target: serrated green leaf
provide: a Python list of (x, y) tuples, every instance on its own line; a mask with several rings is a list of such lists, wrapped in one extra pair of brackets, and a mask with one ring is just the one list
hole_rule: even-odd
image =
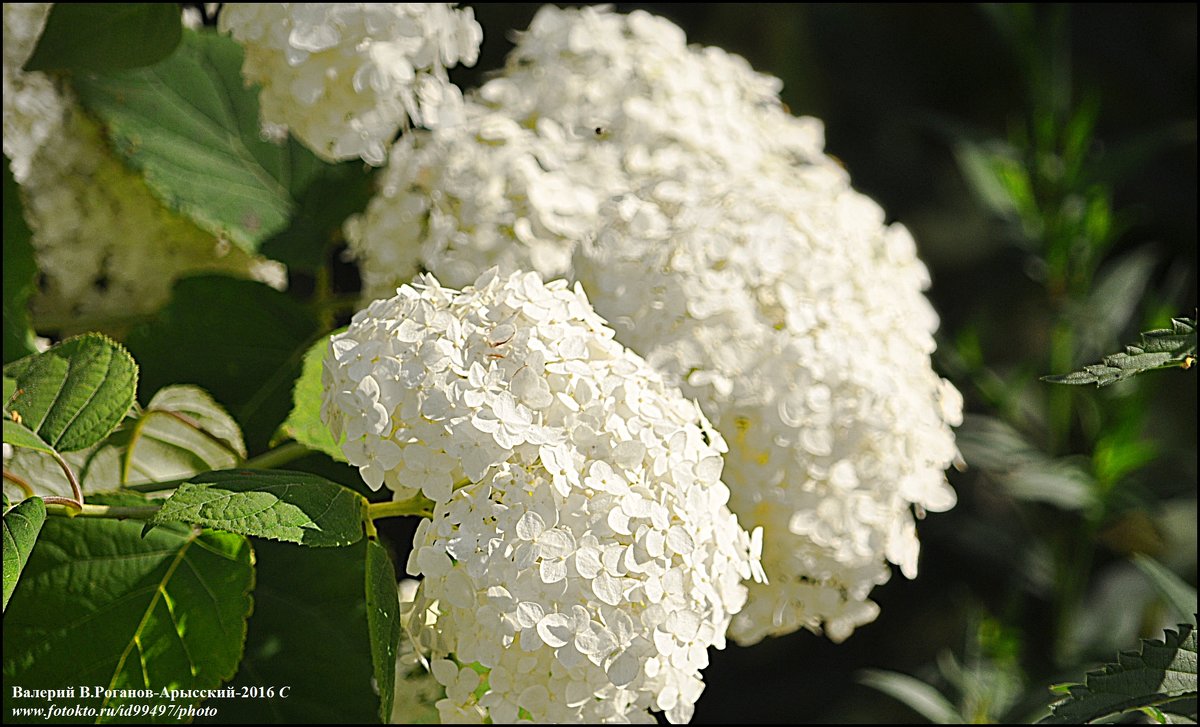
[(1109, 385), (1147, 371), (1166, 368), (1189, 368), (1195, 363), (1197, 347), (1196, 321), (1192, 319), (1174, 318), (1171, 329), (1154, 330), (1142, 333), (1140, 344), (1127, 346), (1125, 352), (1104, 357), (1103, 363), (1084, 366), (1082, 370), (1063, 375), (1046, 376), (1041, 379), (1052, 383), (1073, 384), (1077, 385), (1095, 383), (1098, 387)]
[(103, 72), (128, 69), (151, 65), (169, 56), (179, 43), (182, 29), (179, 8), (174, 4), (140, 3), (54, 3), (36, 47), (23, 68), (27, 71), (41, 71), (71, 69)]
[(106, 74), (81, 74), (72, 80), (83, 105), (102, 120), (118, 152), (132, 167), (143, 170), (150, 189), (168, 206), (183, 213), (212, 234), (229, 239), (247, 252), (256, 252), (264, 241), (286, 229), (308, 184), (325, 164), (293, 140), (279, 146), (263, 138), (259, 126), (258, 89), (244, 87), (241, 73), (242, 49), (235, 40), (215, 33), (186, 31), (178, 50), (165, 61), (149, 68)]
[(313, 474), (275, 470), (237, 469), (203, 474), (180, 486), (164, 503), (162, 508), (150, 522), (156, 524), (175, 522), (199, 524), (241, 534), (317, 547), (341, 547), (361, 540), (367, 504), (365, 498), (349, 489)]
[(24, 424), (50, 446), (63, 453), (83, 449), (100, 441), (114, 429), (132, 405), (136, 391), (138, 369), (133, 359), (125, 349), (107, 337), (97, 334), (85, 334), (64, 341), (41, 353), (31, 355), (6, 365), (3, 374), (16, 380), (17, 389), (8, 405), (9, 414), (17, 413)]
[[(242, 654), (254, 578), (250, 543), (245, 537), (172, 524), (156, 528), (143, 539), (139, 522), (89, 518), (48, 518), (4, 618), (4, 681), (31, 689), (60, 689), (67, 685), (96, 685), (111, 689), (211, 689), (233, 676)], [(103, 699), (78, 699), (80, 706), (96, 708), (142, 703), (146, 701), (108, 695)], [(90, 499), (98, 504), (125, 505), (144, 504), (146, 499), (127, 494)], [(4, 691), (5, 714), (12, 715), (11, 693)], [(131, 717), (110, 717), (108, 721), (127, 720)], [(160, 720), (177, 722), (165, 714)], [(180, 700), (183, 705), (200, 700)]]
[(1088, 673), (1083, 684), (1069, 686), (1067, 698), (1052, 706), (1052, 714), (1041, 722), (1051, 724), (1068, 724), (1089, 722), (1144, 707), (1161, 707), (1175, 700), (1195, 697), (1197, 692), (1197, 644), (1194, 624), (1180, 625), (1178, 632), (1167, 630), (1164, 640), (1142, 640), (1140, 652), (1126, 652), (1119, 655), (1117, 663), (1108, 664), (1101, 670)]
[(35, 352), (33, 330), (29, 310), (29, 301), (35, 290), (37, 269), (31, 238), (31, 232), (25, 220), (23, 206), (18, 190), (18, 186), (11, 173), (9, 161), (5, 156), (3, 175), (3, 360), (7, 363)]
[(311, 549), (292, 544), (255, 540), (256, 569), (255, 610), (249, 626), (244, 659), (230, 687), (257, 687), (266, 684), (286, 684), (292, 688), (287, 699), (242, 699), (222, 702), (217, 718), (201, 721), (249, 724), (316, 723), (320, 724), (365, 723), (377, 720), (378, 697), (371, 687), (372, 663), (363, 590), (366, 540), (345, 548)]
[(5, 511), (3, 517), (3, 609), (7, 609), (9, 601), (32, 551), (46, 518), (45, 505), (41, 498), (33, 497), (22, 501), (12, 508)]
[(391, 716), (395, 691), (396, 665), (396, 653), (401, 635), (401, 626), (399, 600), (395, 570), (386, 549), (374, 539), (367, 542), (365, 586), (370, 643), (375, 680), (379, 688), (380, 700), (379, 715), (382, 722), (388, 722)]
[[(282, 433), (309, 448), (326, 453), (336, 461), (345, 462), (345, 457), (320, 415), (323, 396), (322, 375), (323, 359), (328, 346), (329, 336), (323, 336), (305, 353), (300, 376), (296, 381), (293, 393), (293, 407), (281, 428)], [(340, 332), (343, 328), (330, 335)]]
[(1151, 557), (1136, 552), (1132, 558), (1134, 565), (1148, 578), (1168, 604), (1180, 615), (1185, 616), (1197, 613), (1197, 591), (1177, 575)]
[(140, 363), (143, 395), (174, 383), (190, 383), (202, 387), (226, 406), (242, 427), (247, 446), (253, 452), (263, 449), (291, 408), (291, 387), (301, 371), (301, 359), (319, 331), (315, 317), (300, 303), (261, 283), (213, 275), (204, 275), (178, 280), (169, 303), (149, 322), (132, 330), (126, 342)]

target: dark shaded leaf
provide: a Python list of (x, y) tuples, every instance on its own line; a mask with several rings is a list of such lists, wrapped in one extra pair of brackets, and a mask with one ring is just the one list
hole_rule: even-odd
[(179, 44), (182, 32), (181, 15), (177, 5), (168, 3), (54, 3), (36, 47), (23, 68), (27, 71), (41, 71), (71, 69), (96, 72), (115, 71), (152, 65), (168, 57)]

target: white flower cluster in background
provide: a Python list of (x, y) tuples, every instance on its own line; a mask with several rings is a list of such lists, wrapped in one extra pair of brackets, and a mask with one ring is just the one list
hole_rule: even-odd
[(608, 204), (601, 212), (602, 232), (576, 251), (575, 272), (623, 343), (645, 355), (649, 363), (700, 403), (729, 443), (724, 476), (732, 491), (731, 507), (748, 527), (762, 526), (766, 534), (763, 564), (772, 582), (752, 585), (749, 605), (735, 620), (730, 634), (742, 644), (805, 627), (841, 640), (877, 615), (878, 607), (867, 598), (873, 586), (887, 581), (891, 561), (909, 578), (916, 576), (918, 547), (912, 510), (945, 511), (956, 502), (942, 472), (957, 454), (950, 426), (961, 423), (961, 396), (929, 367), (938, 319), (921, 292), (929, 280), (906, 228), (885, 225), (882, 209), (852, 189), (845, 171), (831, 163), (795, 167), (785, 182), (768, 177), (694, 179), (687, 186), (661, 182)]
[(756, 171), (822, 158), (823, 132), (819, 121), (789, 116), (778, 99), (779, 80), (753, 71), (743, 59), (715, 48), (689, 47), (679, 27), (640, 10), (624, 17), (599, 8), (563, 9), (547, 5), (540, 10), (510, 56), (504, 73), (467, 97), (466, 122), (453, 128), (407, 134), (394, 146), (379, 192), (364, 214), (349, 221), (345, 232), (362, 271), (366, 299), (387, 295), (419, 269), (431, 270), (449, 285), (466, 285), (488, 267), (536, 270), (548, 279), (569, 274), (572, 248), (596, 226), (599, 204), (611, 196), (638, 188), (646, 175), (673, 176), (682, 183), (691, 175), (705, 170)]
[(60, 133), (68, 105), (50, 78), (43, 73), (26, 73), (20, 69), (31, 55), (45, 24), (53, 3), (5, 3), (3, 9), (3, 151), (10, 161), (15, 179), (22, 180), (28, 176), (32, 156), (52, 134)]
[(469, 67), (476, 62), (483, 32), (471, 9), (455, 9), (454, 3), (226, 3), (219, 17), (219, 30), (230, 33), (245, 49), (243, 75), (247, 83), (260, 83), (261, 122), (268, 135), (280, 137), (289, 130), (319, 156), (328, 161), (361, 158), (371, 165), (382, 165), (396, 133), (409, 122), (431, 128), (460, 121), (462, 114), (462, 93), (448, 78), (446, 70), (461, 63)]
[[(672, 722), (686, 722), (701, 691), (708, 646), (723, 647), (729, 621), (746, 600), (742, 580), (760, 576), (755, 543), (725, 506), (730, 493), (721, 480), (723, 442), (697, 407), (619, 343), (579, 290), (559, 281), (544, 285), (535, 272), (501, 276), (490, 270), (460, 294), (427, 277), (356, 314), (347, 332), (333, 336), (325, 359), (323, 415), (348, 459), (374, 488), (386, 483), (402, 499), (417, 485), (435, 504), (433, 519), (421, 521), (407, 571), (424, 577), (419, 598), (435, 604), (437, 616), (417, 643), (430, 644), (433, 675), (447, 690), (438, 707), (443, 721), (532, 719), (537, 722), (653, 721), (649, 710), (662, 710)], [(487, 669), (487, 690), (476, 696), (481, 680), (472, 663)]]
[(962, 414), (959, 393), (933, 373), (930, 360), (937, 319), (922, 293), (930, 281), (905, 228), (886, 224), (880, 207), (851, 188), (845, 171), (825, 154), (822, 123), (789, 115), (778, 98), (779, 80), (753, 72), (743, 59), (714, 48), (689, 47), (680, 28), (643, 12), (621, 15), (597, 8), (563, 10), (547, 5), (521, 35), (504, 72), (467, 97), (467, 121), (459, 127), (407, 135), (396, 144), (377, 197), (345, 228), (369, 296), (385, 295), (422, 268), (457, 286), (493, 265), (579, 279), (600, 313), (614, 322), (619, 338), (699, 401), (731, 446), (725, 470), (733, 510), (748, 524), (765, 526), (764, 561), (771, 583), (751, 586), (751, 603), (735, 620), (731, 634), (743, 644), (806, 627), (840, 640), (878, 613), (868, 593), (890, 575), (889, 561), (911, 578), (916, 572), (918, 548), (914, 514), (951, 508), (955, 500), (942, 472), (956, 456), (952, 431)]
[(153, 311), (167, 301), (175, 279), (187, 273), (206, 271), (252, 277), (280, 287), (287, 283), (282, 265), (253, 257), (204, 232), (189, 221), (164, 207), (153, 195), (140, 176), (126, 167), (108, 147), (97, 125), (84, 114), (68, 90), (45, 73), (21, 71), (21, 66), (33, 51), (50, 5), (6, 3), (4, 7), (4, 152), (11, 159), (14, 177), (20, 186), (42, 282), (31, 306), (36, 320), (49, 321), (69, 332), (71, 320), (79, 316), (127, 315)]

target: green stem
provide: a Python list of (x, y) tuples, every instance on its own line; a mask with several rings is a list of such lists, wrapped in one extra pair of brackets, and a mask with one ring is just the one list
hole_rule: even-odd
[(45, 498), (47, 502), (47, 515), (54, 516), (100, 518), (119, 519), (150, 519), (161, 510), (161, 506), (112, 506), (88, 504), (84, 503), (78, 511), (74, 510), (72, 506), (48, 501), (52, 498)]
[(243, 463), (243, 467), (254, 469), (273, 469), (311, 453), (309, 449), (298, 442), (293, 441), (282, 445), (250, 459)]
[(379, 518), (401, 516), (409, 516), (432, 517), (434, 506), (434, 502), (420, 494), (405, 501), (391, 501), (368, 504), (368, 516), (371, 521)]

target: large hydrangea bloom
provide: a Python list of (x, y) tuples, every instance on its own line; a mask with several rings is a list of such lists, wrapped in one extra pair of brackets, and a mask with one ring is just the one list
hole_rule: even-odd
[(823, 133), (819, 121), (787, 115), (778, 97), (779, 80), (754, 72), (743, 59), (715, 48), (689, 47), (679, 27), (640, 10), (624, 17), (599, 8), (565, 9), (542, 7), (508, 59), (505, 72), (468, 97), (465, 123), (456, 127), (406, 135), (395, 146), (379, 192), (364, 214), (347, 224), (347, 238), (361, 266), (366, 298), (383, 296), (419, 269), (431, 270), (449, 285), (465, 285), (494, 264), (506, 269), (534, 269), (548, 279), (570, 274), (569, 258), (575, 244), (596, 227), (599, 204), (611, 196), (638, 188), (646, 175), (671, 176), (682, 183), (696, 172), (756, 173), (822, 157)]
[(11, 159), (14, 177), (20, 184), (42, 283), (32, 303), (35, 318), (70, 331), (72, 320), (79, 316), (125, 315), (151, 311), (166, 302), (175, 279), (190, 272), (215, 271), (252, 277), (281, 287), (286, 282), (282, 266), (251, 256), (200, 230), (194, 224), (164, 207), (153, 195), (141, 177), (126, 167), (108, 147), (97, 125), (85, 115), (69, 92), (47, 74), (20, 70), (35, 46), (50, 9), (49, 3), (4, 3), (3, 109), (5, 154)]
[(911, 578), (918, 564), (914, 517), (954, 505), (942, 471), (957, 456), (950, 427), (960, 421), (959, 393), (932, 373), (930, 358), (937, 319), (922, 294), (930, 281), (905, 228), (886, 224), (879, 206), (851, 189), (845, 170), (824, 154), (821, 122), (791, 117), (777, 98), (779, 83), (719, 49), (688, 46), (679, 28), (640, 11), (624, 16), (593, 8), (565, 10), (547, 6), (520, 38), (504, 72), (468, 98), (468, 121), (459, 128), (414, 134), (398, 142), (378, 196), (346, 230), (370, 295), (377, 295), (424, 268), (458, 285), (492, 264), (579, 279), (599, 311), (615, 323), (619, 340), (640, 353), (701, 404), (731, 445), (725, 476), (734, 493), (730, 505), (745, 522), (765, 526), (764, 560), (771, 583), (751, 587), (751, 603), (735, 621), (731, 634), (744, 643), (806, 627), (840, 640), (877, 615), (868, 593), (890, 575), (889, 561)]
[(890, 560), (909, 578), (916, 576), (918, 546), (912, 509), (942, 512), (956, 502), (942, 472), (957, 453), (949, 426), (960, 422), (962, 403), (957, 391), (929, 368), (937, 317), (920, 292), (929, 280), (908, 231), (900, 225), (886, 226), (879, 206), (850, 188), (845, 172), (834, 163), (794, 168), (786, 186), (771, 178), (693, 180), (687, 187), (660, 182), (611, 203), (600, 212), (604, 225), (597, 238), (576, 250), (575, 272), (623, 341), (700, 402), (730, 444), (725, 477), (732, 491), (731, 507), (747, 525), (765, 528), (764, 566), (772, 582), (751, 586), (751, 603), (735, 620), (730, 634), (743, 644), (806, 626), (840, 640), (878, 613), (867, 597), (873, 586), (888, 580)]
[[(559, 281), (544, 285), (535, 273), (500, 276), (491, 271), (459, 293), (427, 277), (356, 314), (347, 332), (333, 337), (325, 361), (324, 415), (348, 458), (374, 487), (386, 482), (402, 498), (417, 486), (436, 503), (433, 516), (418, 527), (408, 573), (423, 576), (421, 600), (436, 602), (437, 617), (420, 643), (432, 644), (432, 672), (448, 693), (438, 706), (444, 720), (513, 722), (521, 715), (539, 722), (630, 720), (653, 722), (649, 710), (664, 710), (671, 722), (686, 722), (703, 687), (700, 677), (709, 646), (723, 647), (727, 625), (746, 600), (742, 580), (759, 574), (752, 540), (725, 506), (730, 493), (721, 480), (723, 442), (694, 403), (684, 399), (641, 359), (620, 345), (580, 292)], [(472, 663), (487, 669), (487, 690), (477, 697), (480, 678)]]
[(460, 63), (474, 65), (483, 33), (471, 9), (456, 10), (453, 3), (227, 3), (221, 12), (218, 25), (245, 47), (243, 74), (247, 82), (261, 84), (261, 119), (265, 130), (275, 136), (291, 131), (321, 158), (334, 161), (360, 157), (369, 164), (381, 165), (397, 132), (409, 121), (429, 128), (460, 119), (463, 94), (449, 81), (446, 70)]

